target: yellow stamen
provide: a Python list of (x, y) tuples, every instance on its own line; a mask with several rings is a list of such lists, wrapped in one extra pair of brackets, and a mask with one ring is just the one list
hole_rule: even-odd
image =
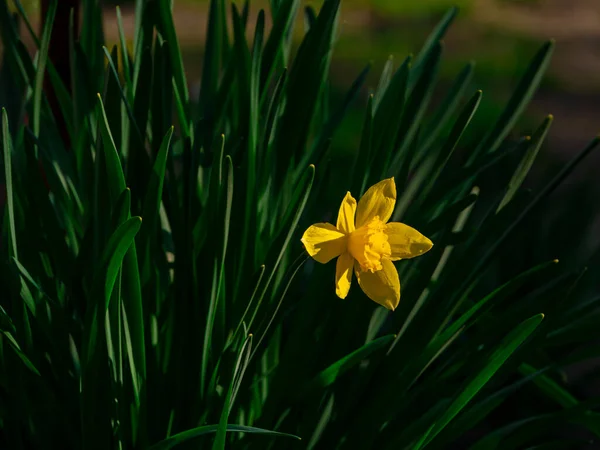
[(384, 222), (380, 220), (379, 216), (376, 216), (365, 225), (355, 230), (349, 235), (348, 244), (348, 250), (352, 256), (357, 260), (363, 270), (373, 272), (383, 269), (381, 261), (382, 257), (390, 258), (391, 254), (391, 248), (389, 243), (387, 234), (385, 232), (386, 226)]

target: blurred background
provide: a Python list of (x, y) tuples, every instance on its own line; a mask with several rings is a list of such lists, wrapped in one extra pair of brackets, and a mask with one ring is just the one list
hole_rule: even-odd
[[(429, 0), (403, 1), (375, 0), (343, 0), (339, 36), (331, 68), (333, 96), (342, 95), (365, 65), (370, 62), (372, 66), (368, 86), (375, 87), (384, 63), (390, 55), (399, 63), (410, 53), (418, 51), (428, 33), (447, 9), (455, 5), (460, 7), (460, 16), (448, 33), (440, 78), (441, 91), (448, 86), (463, 66), (471, 60), (477, 62), (473, 89), (483, 89), (483, 103), (476, 119), (485, 125), (499, 114), (536, 49), (547, 39), (554, 38), (557, 42), (555, 53), (545, 81), (518, 127), (519, 134), (529, 134), (547, 113), (556, 116), (546, 147), (540, 159), (565, 159), (597, 133), (600, 114), (600, 7), (597, 0)], [(184, 57), (184, 63), (190, 79), (200, 79), (209, 0), (174, 0), (175, 24)], [(105, 0), (105, 35), (109, 43), (117, 43), (116, 5), (121, 7), (126, 32), (131, 36), (134, 24), (133, 1)], [(362, 121), (361, 111), (366, 100), (364, 94), (334, 144), (337, 148), (355, 145)], [(40, 22), (40, 0), (24, 0), (23, 4), (35, 25)], [(268, 8), (268, 0), (252, 0), (250, 13), (255, 16), (260, 8)], [(304, 29), (301, 16), (295, 29), (296, 35), (302, 35)], [(318, 9), (321, 2), (314, 0), (302, 2)]]

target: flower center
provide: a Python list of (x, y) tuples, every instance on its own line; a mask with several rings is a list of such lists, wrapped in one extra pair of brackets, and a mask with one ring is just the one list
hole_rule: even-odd
[(379, 216), (375, 216), (370, 222), (354, 231), (349, 235), (348, 244), (348, 250), (353, 258), (357, 260), (364, 271), (374, 272), (382, 269), (381, 258), (391, 256), (391, 248), (389, 243), (387, 234), (385, 233), (386, 227), (385, 223), (380, 220)]

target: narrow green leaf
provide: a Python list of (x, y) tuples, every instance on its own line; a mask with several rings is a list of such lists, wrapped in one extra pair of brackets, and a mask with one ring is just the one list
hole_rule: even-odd
[(289, 230), (281, 246), (275, 248), (280, 249), (268, 279), (258, 299), (257, 304), (247, 327), (251, 328), (259, 308), (274, 277), (285, 252), (294, 233), (307, 202), (311, 191), (315, 173), (315, 166), (311, 164), (306, 170), (304, 179), (307, 180), (299, 183), (296, 194), (300, 201), (291, 222), (288, 226), (288, 217), (293, 211), (292, 207), (295, 206), (296, 202), (292, 203), (288, 211), (282, 222), (283, 226), (288, 227)]
[[(213, 270), (212, 285), (208, 307), (208, 313), (206, 317), (206, 325), (204, 334), (200, 381), (201, 383), (201, 393), (204, 394), (204, 390), (207, 377), (208, 362), (211, 351), (212, 337), (217, 310), (222, 293), (221, 292), (225, 277), (225, 261), (228, 243), (233, 199), (233, 162), (228, 154), (225, 158), (227, 165), (227, 180), (224, 201), (224, 207), (219, 207), (219, 211), (222, 211), (223, 217), (215, 223), (223, 229), (221, 253), (216, 255)], [(212, 186), (221, 188), (221, 161), (219, 161), (219, 165), (216, 169), (219, 173), (212, 173), (216, 180)], [(213, 195), (216, 199), (222, 197), (221, 192), (213, 192)], [(223, 150), (224, 140), (221, 150), (221, 156)]]
[(272, 325), (290, 286), (296, 275), (308, 258), (305, 254), (301, 254), (292, 265), (291, 269), (289, 271), (289, 275), (288, 280), (284, 289), (283, 290), (274, 312), (271, 315), (268, 322), (265, 327), (262, 333), (260, 338), (257, 343), (254, 351), (251, 356), (252, 360), (259, 349), (261, 344), (266, 337)]
[(122, 166), (114, 140), (109, 127), (108, 121), (101, 96), (98, 93), (98, 116), (104, 151), (104, 154), (108, 179), (108, 185), (111, 192), (112, 199), (114, 200), (126, 189), (125, 178)]
[(189, 101), (189, 93), (186, 80), (182, 57), (174, 25), (170, 0), (158, 0), (157, 4), (158, 12), (157, 17), (160, 17), (161, 27), (161, 31), (164, 35), (167, 44), (169, 48), (169, 53), (172, 59), (173, 76), (178, 86), (179, 92), (182, 97), (183, 102), (187, 105)]
[(393, 68), (394, 67), (393, 62), (394, 58), (391, 54), (388, 59), (384, 65), (378, 84), (373, 95), (373, 105), (372, 107), (373, 111), (376, 111), (381, 101), (384, 96), (391, 81), (394, 73)]
[(279, 77), (277, 81), (271, 98), (269, 104), (267, 115), (266, 125), (264, 127), (264, 133), (261, 142), (262, 152), (265, 156), (261, 167), (265, 173), (270, 175), (270, 170), (265, 170), (266, 168), (270, 168), (272, 159), (270, 150), (272, 146), (270, 144), (273, 138), (274, 128), (280, 109), (282, 106), (281, 98), (287, 78), (287, 69), (284, 69)]
[(469, 86), (472, 80), (475, 66), (475, 62), (469, 62), (459, 74), (453, 84), (448, 91), (447, 95), (441, 102), (436, 111), (429, 120), (427, 130), (425, 134), (423, 142), (419, 151), (421, 157), (424, 157), (448, 122), (453, 116), (456, 110), (460, 104), (466, 90)]
[(490, 357), (486, 365), (479, 372), (472, 376), (447, 409), (413, 448), (415, 450), (423, 448), (441, 432), (446, 426), (469, 402), (492, 377), (504, 363), (514, 352), (535, 330), (543, 319), (544, 314), (538, 314), (523, 322), (510, 332)]
[(140, 232), (140, 239), (142, 247), (141, 259), (142, 265), (142, 284), (146, 284), (149, 280), (151, 273), (152, 258), (149, 253), (151, 246), (149, 240), (153, 238), (153, 234), (159, 222), (159, 214), (162, 197), (168, 155), (172, 136), (174, 129), (172, 126), (164, 136), (153, 166), (146, 193), (144, 198), (143, 215), (144, 220)]
[(132, 77), (129, 54), (127, 47), (127, 43), (122, 19), (121, 10), (119, 6), (116, 6), (116, 13), (120, 47), (123, 65), (123, 72), (128, 95), (128, 100), (131, 105), (132, 101), (133, 95), (132, 89), (133, 85), (131, 75)]
[(404, 110), (408, 79), (412, 62), (412, 55), (409, 55), (403, 62), (394, 75), (377, 108), (374, 112), (372, 138), (372, 156), (371, 160), (375, 163), (380, 162), (371, 169), (372, 177), (379, 179), (383, 170), (388, 170), (385, 166), (385, 162), (392, 151), (398, 134), (398, 127)]
[[(508, 226), (504, 225), (494, 243), (490, 246), (485, 254), (477, 261), (467, 277), (463, 281), (463, 286), (468, 286), (481, 268), (485, 265), (494, 254), (505, 239), (511, 232), (541, 200), (551, 194), (566, 178), (578, 165), (582, 161), (597, 147), (600, 142), (600, 137), (596, 137), (577, 155), (569, 161), (557, 175), (528, 202), (525, 206), (520, 209), (520, 213), (512, 221)], [(459, 287), (458, 293), (462, 291)]]
[(289, 32), (292, 25), (297, 14), (298, 9), (300, 5), (300, 0), (291, 0), (283, 3), (283, 5), (275, 11), (275, 17), (273, 17), (273, 26), (265, 44), (262, 60), (261, 81), (261, 91), (266, 92), (265, 86), (269, 83), (271, 77), (276, 67), (275, 62), (283, 52), (284, 41)]
[(102, 254), (101, 258), (101, 262), (94, 275), (92, 291), (97, 298), (97, 303), (90, 306), (87, 323), (89, 328), (85, 351), (88, 362), (92, 359), (96, 350), (96, 341), (98, 334), (98, 316), (103, 317), (109, 305), (112, 292), (126, 254), (133, 243), (136, 235), (139, 231), (142, 221), (140, 217), (132, 217), (118, 227), (110, 237)]
[(9, 230), (10, 236), (9, 257), (18, 258), (15, 215), (15, 193), (12, 175), (12, 146), (6, 109), (2, 107), (2, 134), (3, 152), (5, 179), (7, 200), (7, 206)]
[(132, 217), (118, 227), (109, 239), (102, 256), (101, 272), (98, 276), (98, 280), (101, 281), (103, 289), (103, 297), (106, 303), (105, 306), (108, 306), (109, 299), (124, 257), (132, 243), (141, 226), (142, 221), (141, 217)]
[[(561, 407), (566, 408), (574, 407), (579, 404), (579, 401), (569, 392), (546, 374), (541, 374), (534, 378), (533, 382), (544, 395), (558, 403)], [(519, 372), (526, 376), (536, 373), (538, 370), (526, 363), (524, 363), (519, 366)]]
[[(390, 176), (395, 174), (399, 171), (398, 177), (402, 186), (405, 185), (413, 157), (417, 147), (413, 142), (414, 141), (433, 91), (442, 52), (442, 45), (439, 43), (434, 45), (429, 53), (427, 58), (423, 63), (423, 70), (410, 94), (402, 112), (402, 117), (397, 131), (393, 138), (391, 151), (396, 150), (396, 155), (387, 157), (389, 161), (391, 157), (391, 167), (387, 169)], [(414, 68), (410, 73), (414, 73)]]
[(337, 361), (322, 371), (312, 380), (308, 384), (305, 388), (304, 394), (308, 390), (324, 388), (334, 383), (339, 377), (375, 352), (391, 344), (395, 337), (395, 334), (381, 337), (369, 342), (358, 349)]
[(504, 140), (517, 121), (539, 86), (550, 61), (554, 46), (554, 41), (550, 40), (544, 44), (534, 57), (531, 62), (526, 72), (521, 79), (510, 100), (492, 130), (473, 152), (471, 158), (477, 157), (480, 153), (491, 153), (495, 151)]
[(509, 182), (507, 191), (500, 203), (497, 209), (497, 212), (501, 210), (514, 196), (516, 192), (520, 187), (529, 172), (542, 145), (546, 137), (553, 120), (553, 116), (549, 115), (535, 132), (532, 136), (532, 138), (528, 148), (520, 163)]
[(442, 229), (450, 224), (455, 223), (457, 216), (463, 211), (471, 206), (477, 200), (479, 195), (475, 192), (472, 192), (463, 198), (451, 204), (429, 223), (422, 228), (422, 233), (428, 236)]
[(48, 57), (48, 50), (55, 16), (57, 7), (57, 0), (52, 0), (50, 4), (44, 24), (40, 48), (38, 56), (33, 92), (33, 103), (32, 126), (33, 132), (36, 137), (39, 137), (40, 127), (42, 101), (43, 87), (45, 69)]
[[(129, 123), (131, 123), (136, 131), (136, 135), (139, 140), (143, 142), (144, 138), (135, 120), (135, 117), (131, 108), (128, 97), (125, 92), (121, 84), (118, 72), (110, 52), (104, 45), (103, 50), (107, 59), (113, 75), (116, 84), (118, 88), (129, 119)], [(114, 46), (113, 49), (114, 52)]]
[(4, 330), (0, 330), (0, 334), (4, 336), (8, 341), (10, 346), (18, 357), (28, 369), (32, 371), (35, 375), (41, 376), (38, 370), (28, 357), (25, 354), (21, 349), (19, 345), (12, 335), (12, 334)]
[(236, 384), (240, 382), (248, 362), (251, 350), (252, 334), (249, 334), (245, 339), (239, 351), (235, 366), (233, 371), (233, 375), (226, 395), (218, 427), (216, 431), (216, 436), (212, 448), (214, 450), (224, 450), (226, 443), (227, 422), (231, 410), (233, 397), (236, 385)]
[[(559, 260), (552, 260), (538, 265), (522, 273), (494, 290), (476, 303), (467, 311), (456, 320), (446, 329), (442, 333), (441, 328), (436, 334), (436, 338), (428, 347), (438, 347), (440, 343), (444, 342), (457, 332), (479, 311), (488, 304), (507, 297), (512, 294), (521, 286), (526, 282), (541, 272), (556, 266)], [(462, 297), (465, 297), (470, 293), (468, 292)]]
[[(217, 432), (219, 425), (206, 425), (185, 431), (172, 436), (158, 443), (151, 446), (148, 450), (168, 450), (180, 444), (203, 435)], [(301, 440), (300, 437), (290, 434), (272, 431), (254, 427), (228, 424), (226, 427), (226, 432), (239, 432), (270, 435), (274, 437), (286, 437)]]
[[(340, 125), (350, 107), (353, 103), (364, 84), (367, 76), (370, 70), (370, 66), (366, 66), (354, 81), (347, 93), (341, 105), (331, 114), (323, 125), (319, 134), (308, 152), (306, 152), (299, 165), (300, 169), (312, 162), (318, 165), (325, 152), (328, 147), (327, 143), (332, 139), (335, 132)], [(298, 178), (299, 174), (295, 174), (295, 178)]]
[(458, 7), (451, 7), (430, 34), (426, 41), (414, 60), (413, 69), (411, 72), (411, 85), (415, 83), (420, 76), (424, 68), (425, 61), (430, 57), (431, 53), (435, 51), (435, 47), (441, 40), (454, 20), (458, 12)]
[(366, 189), (366, 184), (369, 178), (369, 168), (367, 162), (371, 160), (372, 145), (374, 96), (371, 94), (368, 98), (362, 130), (360, 144), (357, 157), (353, 169), (353, 177), (354, 183), (352, 186), (351, 192), (361, 195)]

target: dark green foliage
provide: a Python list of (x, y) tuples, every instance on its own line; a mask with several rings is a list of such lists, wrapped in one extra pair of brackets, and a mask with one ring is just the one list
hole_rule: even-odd
[[(81, 36), (70, 29), (71, 86), (65, 86), (47, 55), (56, 4), (52, 3), (41, 36), (34, 36), (38, 57), (28, 55), (16, 29), (17, 18), (34, 34), (23, 11), (12, 17), (4, 3), (0, 4), (2, 131), (2, 221), (0, 249), (0, 447), (13, 449), (168, 448), (328, 449), (563, 448), (600, 435), (598, 400), (564, 377), (567, 366), (599, 356), (598, 275), (600, 251), (585, 241), (596, 211), (579, 209), (597, 199), (594, 190), (566, 191), (558, 188), (598, 145), (598, 138), (532, 190), (522, 188), (551, 126), (551, 115), (528, 138), (511, 134), (548, 65), (554, 43), (548, 41), (533, 58), (501, 115), (482, 136), (470, 127), (484, 93), (472, 86), (473, 64), (465, 66), (435, 109), (430, 107), (443, 54), (442, 39), (457, 11), (447, 13), (417, 56), (408, 56), (396, 69), (390, 58), (372, 95), (363, 89), (372, 82), (366, 66), (339, 103), (332, 101), (328, 79), (341, 1), (325, 0), (319, 10), (305, 9), (306, 33), (297, 48), (290, 37), (301, 2), (271, 1), (271, 10), (250, 14), (249, 1), (241, 8), (224, 0), (211, 0), (199, 99), (190, 95), (169, 0), (137, 0), (133, 53), (129, 53), (119, 11), (119, 46), (105, 48), (99, 1), (84, 2)], [(415, 227), (434, 240), (433, 250), (418, 259), (398, 262), (403, 298), (393, 314), (369, 301), (355, 285), (343, 302), (335, 296), (334, 263), (322, 267), (306, 257), (299, 239), (308, 224), (334, 220), (346, 190), (358, 198), (371, 184), (393, 175), (400, 191), (394, 218)], [(340, 156), (329, 150), (352, 104), (364, 109), (362, 139)], [(52, 108), (42, 89), (46, 75), (57, 96), (59, 105)], [(561, 201), (555, 222), (541, 221), (541, 212)], [(70, 142), (64, 142), (57, 124), (59, 115), (65, 122)]]

